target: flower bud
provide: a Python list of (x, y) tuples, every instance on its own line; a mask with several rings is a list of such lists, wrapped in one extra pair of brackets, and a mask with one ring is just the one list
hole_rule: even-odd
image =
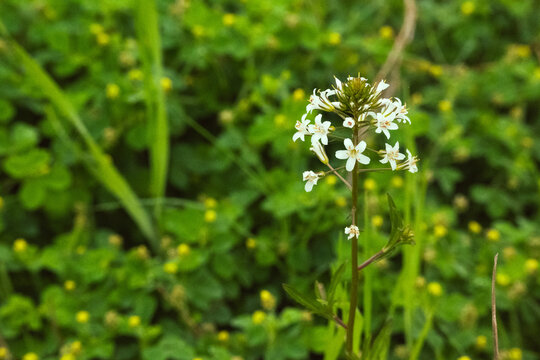
[(328, 164), (329, 162), (328, 156), (325, 152), (323, 145), (318, 141), (314, 142), (312, 142), (312, 147), (309, 149), (312, 151), (316, 154), (320, 161), (324, 164)]

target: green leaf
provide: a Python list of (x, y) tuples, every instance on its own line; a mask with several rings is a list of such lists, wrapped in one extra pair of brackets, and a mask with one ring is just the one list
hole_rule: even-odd
[(25, 153), (14, 155), (7, 158), (4, 163), (4, 169), (8, 174), (14, 178), (21, 179), (42, 175), (44, 173), (48, 170), (48, 166), (51, 159), (50, 153), (42, 149), (33, 149)]
[(24, 207), (31, 210), (37, 208), (41, 206), (47, 194), (46, 188), (43, 183), (40, 179), (29, 179), (23, 183), (18, 195)]
[(309, 310), (324, 317), (328, 319), (333, 319), (333, 314), (324, 306), (314, 298), (309, 297), (303, 294), (302, 294), (291, 286), (287, 284), (282, 284), (283, 288), (289, 295), (289, 296)]
[(331, 310), (333, 307), (334, 299), (337, 287), (341, 281), (341, 279), (344, 273), (345, 267), (345, 263), (342, 263), (334, 273), (327, 291), (328, 306)]
[(192, 347), (179, 337), (167, 335), (155, 346), (144, 349), (142, 354), (144, 360), (190, 360), (195, 357), (195, 353)]

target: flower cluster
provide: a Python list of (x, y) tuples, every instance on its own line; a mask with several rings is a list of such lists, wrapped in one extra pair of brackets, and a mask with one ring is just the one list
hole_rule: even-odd
[[(311, 150), (316, 154), (320, 161), (348, 185), (347, 181), (337, 172), (344, 168), (356, 176), (362, 165), (369, 165), (372, 159), (366, 154), (366, 150), (378, 156), (380, 164), (389, 164), (388, 168), (364, 169), (360, 171), (401, 170), (407, 170), (413, 173), (418, 172), (417, 163), (419, 159), (406, 149), (406, 155), (400, 152), (400, 144), (396, 141), (394, 145), (386, 143), (384, 149), (378, 150), (369, 147), (364, 139), (371, 129), (376, 134), (383, 134), (388, 141), (393, 133), (402, 124), (411, 124), (406, 106), (397, 98), (384, 98), (380, 95), (389, 85), (383, 80), (371, 85), (366, 78), (359, 77), (348, 77), (345, 83), (336, 78), (332, 89), (320, 90), (314, 90), (309, 100), (305, 113), (295, 126), (297, 131), (293, 136), (294, 141), (300, 140), (305, 141), (305, 136), (311, 136)], [(340, 160), (346, 160), (345, 165), (337, 168), (331, 166), (324, 147), (328, 145), (331, 136), (338, 138), (344, 138), (343, 143), (345, 149), (336, 151), (334, 156)], [(325, 172), (316, 172), (309, 170), (303, 173), (303, 180), (306, 181), (305, 190), (310, 192), (321, 176), (325, 176)], [(334, 113), (342, 119), (343, 123), (334, 125), (329, 120), (323, 121), (323, 114), (317, 114), (312, 123), (308, 117), (315, 110)], [(352, 226), (345, 230), (350, 239), (358, 234)], [(333, 135), (336, 131), (340, 135)]]
[[(390, 165), (389, 170), (407, 170), (413, 173), (417, 172), (417, 166), (418, 158), (406, 150), (407, 156), (399, 151), (399, 141), (393, 145), (386, 143), (384, 150), (375, 150), (368, 147), (366, 142), (360, 139), (360, 134), (365, 134), (369, 130), (373, 130), (377, 134), (383, 133), (387, 140), (390, 139), (391, 133), (399, 128), (399, 124), (411, 123), (406, 106), (397, 98), (382, 98), (380, 93), (389, 86), (384, 80), (371, 86), (364, 77), (349, 77), (345, 83), (336, 78), (336, 83), (333, 88), (322, 91), (314, 90), (306, 108), (306, 112), (295, 126), (297, 131), (293, 136), (294, 141), (299, 139), (305, 141), (305, 136), (311, 136), (311, 149), (323, 163), (330, 167), (331, 171), (335, 171), (330, 165), (324, 146), (328, 145), (330, 135), (338, 129), (329, 121), (322, 121), (322, 114), (316, 115), (312, 123), (307, 117), (315, 110), (335, 113), (343, 119), (342, 128), (352, 131), (352, 138), (346, 137), (343, 142), (345, 149), (336, 151), (335, 158), (346, 161), (345, 168), (349, 173), (353, 171), (357, 163), (364, 165), (370, 164), (371, 159), (363, 153), (368, 150), (380, 156), (380, 163)], [(305, 190), (309, 192), (324, 173), (310, 171), (303, 172), (303, 177), (306, 182)]]

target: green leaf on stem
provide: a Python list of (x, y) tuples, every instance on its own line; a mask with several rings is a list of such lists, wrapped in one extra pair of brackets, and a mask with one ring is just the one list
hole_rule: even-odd
[(289, 295), (289, 296), (309, 310), (330, 320), (334, 319), (333, 318), (333, 314), (329, 309), (314, 298), (308, 296), (301, 293), (288, 284), (283, 284), (283, 288)]

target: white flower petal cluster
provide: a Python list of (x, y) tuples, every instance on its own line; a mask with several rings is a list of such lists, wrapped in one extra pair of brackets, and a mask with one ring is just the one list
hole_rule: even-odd
[[(371, 85), (365, 77), (348, 77), (345, 83), (335, 77), (335, 84), (331, 89), (321, 90), (315, 89), (310, 97), (305, 113), (295, 126), (296, 132), (293, 136), (293, 141), (300, 140), (305, 141), (305, 136), (311, 136), (311, 145), (310, 150), (314, 152), (321, 162), (329, 167), (331, 171), (338, 171), (344, 167), (348, 172), (354, 171), (357, 166), (370, 164), (371, 160), (364, 152), (369, 151), (382, 157), (379, 161), (383, 164), (389, 164), (392, 171), (401, 170), (407, 170), (413, 173), (418, 171), (417, 163), (419, 159), (406, 149), (407, 157), (399, 150), (399, 141), (392, 146), (386, 142), (384, 150), (377, 150), (369, 147), (365, 140), (360, 139), (358, 134), (365, 134), (367, 130), (372, 130), (376, 134), (383, 134), (388, 141), (393, 132), (399, 129), (400, 124), (411, 124), (406, 106), (397, 98), (383, 98), (382, 94), (390, 85), (383, 80)], [(336, 150), (335, 157), (340, 160), (346, 160), (345, 165), (336, 169), (331, 166), (325, 149), (336, 128), (351, 131), (351, 136), (345, 138), (343, 142), (346, 150)], [(305, 190), (309, 192), (324, 173), (316, 173), (310, 170), (303, 173), (305, 183)], [(323, 121), (323, 114), (317, 114), (313, 120), (307, 119), (314, 110), (335, 113), (342, 119), (342, 123), (333, 125), (330, 120)]]
[(352, 225), (350, 226), (345, 228), (345, 234), (349, 236), (348, 237), (349, 240), (353, 238), (354, 237), (358, 238), (360, 233), (359, 229), (356, 225)]

